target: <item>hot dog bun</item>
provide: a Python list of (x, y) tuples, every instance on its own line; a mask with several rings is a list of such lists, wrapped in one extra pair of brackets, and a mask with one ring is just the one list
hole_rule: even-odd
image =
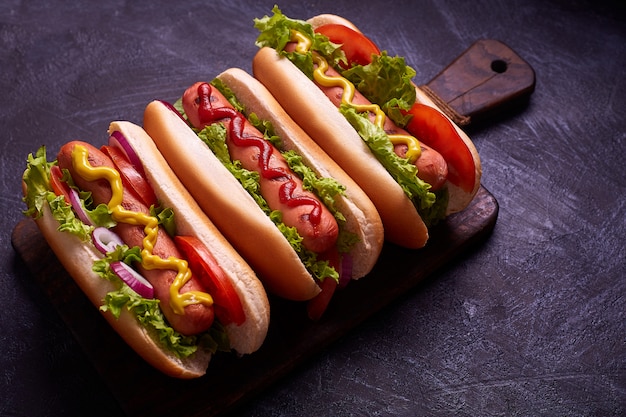
[[(174, 209), (176, 226), (179, 233), (197, 237), (208, 247), (234, 286), (244, 308), (246, 319), (242, 325), (229, 324), (225, 326), (232, 349), (241, 354), (252, 353), (260, 347), (266, 335), (269, 322), (269, 304), (263, 288), (252, 270), (210, 222), (171, 170), (152, 141), (141, 127), (128, 122), (112, 122), (108, 131), (120, 131), (142, 160), (144, 170), (160, 202)], [(84, 241), (74, 235), (58, 230), (60, 224), (51, 214), (48, 204), (43, 207), (43, 215), (35, 219), (43, 235), (63, 266), (92, 303), (99, 309), (106, 294), (116, 289), (114, 284), (102, 278), (91, 269), (95, 261), (103, 257), (90, 241)], [(120, 317), (116, 319), (110, 311), (101, 312), (105, 319), (136, 353), (152, 366), (169, 376), (186, 379), (199, 377), (205, 374), (212, 355), (200, 349), (187, 358), (181, 358), (164, 348), (152, 331), (140, 325), (135, 317), (123, 308)]]
[[(222, 232), (253, 267), (270, 292), (287, 299), (302, 301), (312, 299), (320, 292), (320, 288), (287, 240), (244, 189), (181, 118), (162, 102), (154, 101), (147, 106), (144, 116), (144, 126), (183, 183), (187, 186), (198, 203)], [(351, 254), (354, 266), (352, 278), (359, 278), (367, 274), (373, 267), (382, 249), (383, 237), (382, 223), (378, 214), (370, 200), (338, 166), (310, 140), (300, 127), (289, 118), (267, 90), (255, 79), (243, 71), (230, 69), (217, 77), (230, 88), (249, 111), (257, 114), (260, 118), (269, 120), (286, 147), (297, 148), (299, 152), (317, 173), (345, 181), (347, 192), (346, 198), (340, 198), (338, 204), (348, 219), (346, 226), (361, 239)]]
[[(480, 158), (477, 150), (474, 144), (467, 134), (444, 113), (442, 113), (450, 122), (454, 127), (457, 133), (471, 153), (474, 162), (475, 176), (475, 181), (474, 186), (471, 191), (464, 191), (454, 184), (448, 181), (446, 185), (449, 190), (449, 197), (447, 213), (450, 214), (460, 211), (467, 207), (477, 192), (480, 186), (480, 180), (482, 173), (482, 168)], [(346, 26), (360, 33), (359, 28), (346, 18), (333, 14), (321, 14), (306, 20), (314, 28), (320, 27), (327, 24), (337, 24)], [(415, 85), (416, 93), (416, 101), (434, 108), (441, 111), (429, 96), (421, 89)]]
[(382, 248), (383, 238), (382, 222), (374, 205), (360, 187), (314, 142), (303, 131), (287, 114), (265, 87), (246, 72), (237, 68), (231, 68), (216, 76), (234, 92), (244, 107), (255, 113), (262, 119), (272, 121), (276, 134), (282, 138), (282, 145), (285, 150), (294, 150), (299, 154), (310, 168), (319, 176), (333, 178), (346, 187), (346, 195), (337, 197), (335, 203), (342, 213), (348, 213), (346, 228), (359, 236), (359, 241), (352, 250), (351, 255), (353, 259), (352, 279), (359, 279), (368, 274), (375, 264)]
[[(331, 101), (295, 66), (289, 61), (280, 57), (274, 49), (264, 47), (259, 50), (253, 60), (254, 76), (270, 90), (276, 99), (291, 116), (321, 148), (356, 181), (374, 203), (383, 221), (385, 237), (391, 242), (408, 247), (423, 247), (428, 239), (428, 229), (413, 205), (390, 174), (378, 161), (353, 127), (337, 110)], [(295, 95), (289, 86), (298, 86), (299, 93)]]
[(146, 174), (160, 202), (167, 207), (175, 208), (176, 215), (176, 227), (179, 235), (190, 235), (198, 238), (213, 251), (213, 255), (232, 283), (242, 303), (247, 320), (240, 326), (233, 324), (225, 325), (233, 349), (240, 354), (248, 354), (257, 350), (263, 344), (269, 324), (269, 303), (264, 289), (253, 270), (206, 216), (190, 194), (173, 172), (152, 140), (140, 126), (127, 122), (114, 122), (110, 125), (109, 132), (120, 131), (141, 157)]
[[(287, 59), (282, 57), (272, 48), (262, 47), (253, 58), (253, 73), (269, 90), (292, 118), (357, 182), (375, 204), (383, 221), (386, 239), (398, 245), (410, 248), (419, 248), (424, 246), (428, 239), (428, 229), (412, 202), (407, 198), (403, 190), (378, 160), (361, 138), (358, 133), (322, 91), (301, 71)], [(471, 153), (475, 168), (475, 182), (471, 192), (467, 192), (446, 180), (446, 185), (449, 198), (446, 210), (447, 215), (462, 210), (472, 200), (480, 185), (481, 166), (477, 151), (472, 142), (460, 128), (453, 124), (455, 129)], [(356, 26), (343, 17), (329, 14), (312, 17), (308, 22), (313, 28), (327, 24), (340, 24), (360, 32)], [(416, 86), (417, 102), (436, 108), (435, 104)]]
[[(320, 292), (319, 288), (291, 247), (267, 216), (261, 216), (257, 205), (250, 196), (181, 118), (162, 102), (153, 100), (146, 108), (144, 115), (144, 126), (181, 181), (185, 184), (199, 205), (227, 238), (251, 264), (262, 279), (267, 289), (273, 293), (292, 300), (306, 300), (312, 298)], [(265, 248), (271, 248), (271, 257), (267, 253)], [(224, 215), (231, 212), (237, 216)]]

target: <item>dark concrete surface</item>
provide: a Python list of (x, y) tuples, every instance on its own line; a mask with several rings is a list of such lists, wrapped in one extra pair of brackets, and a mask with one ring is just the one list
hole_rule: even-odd
[[(412, 3), (377, 1), (309, 1), (279, 4), (287, 15), (304, 18), (323, 12), (338, 13), (354, 21), (384, 49), (405, 56), (417, 72), (416, 81), (427, 82), (476, 39), (493, 37), (508, 44), (535, 68), (537, 88), (528, 106), (469, 129), (483, 162), (483, 183), (501, 205), (497, 224), (490, 240), (436, 274), (427, 282), (358, 327), (237, 411), (239, 415), (260, 416), (417, 416), (626, 416), (626, 176), (624, 172), (626, 153), (626, 12), (619, 1), (421, 1)], [(256, 33), (251, 20), (269, 13), (274, 1), (99, 2), (7, 1), (0, 3), (0, 183), (2, 187), (0, 278), (0, 416), (116, 416), (121, 411), (71, 334), (11, 247), (10, 232), (21, 217), (20, 179), (27, 155), (44, 143), (53, 151), (66, 141), (78, 138), (101, 144), (110, 120), (125, 119), (140, 123), (144, 105), (155, 97), (173, 101), (191, 82), (209, 78), (234, 65), (249, 71)]]

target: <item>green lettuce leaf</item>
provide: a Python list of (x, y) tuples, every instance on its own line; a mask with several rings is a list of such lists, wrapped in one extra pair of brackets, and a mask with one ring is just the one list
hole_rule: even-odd
[(437, 194), (430, 191), (431, 186), (417, 176), (417, 168), (406, 159), (400, 157), (394, 152), (394, 148), (384, 130), (372, 123), (366, 115), (358, 113), (355, 109), (347, 105), (341, 105), (340, 111), (357, 131), (376, 157), (398, 183), (406, 195), (413, 203), (427, 225), (432, 225), (444, 217), (447, 204), (447, 198), (445, 193), (439, 193), (441, 198), (437, 200)]
[[(270, 47), (276, 50), (281, 56), (285, 56), (299, 68), (311, 79), (313, 78), (313, 72), (314, 68), (313, 59), (311, 52), (314, 51), (318, 53), (328, 60), (330, 65), (338, 66), (340, 62), (347, 63), (344, 52), (339, 45), (333, 43), (325, 36), (314, 32), (313, 27), (304, 21), (295, 19), (290, 19), (282, 13), (278, 6), (274, 6), (272, 10), (273, 15), (254, 20), (254, 27), (260, 31), (255, 44), (259, 47)], [(313, 43), (309, 52), (303, 54), (298, 52), (288, 52), (284, 50), (285, 46), (291, 41), (292, 31), (296, 31), (305, 36)]]
[[(210, 84), (218, 89), (235, 109), (240, 112), (244, 111), (243, 105), (238, 101), (235, 95), (230, 88), (223, 83), (219, 78), (214, 78)], [(182, 97), (180, 102), (182, 103)], [(181, 106), (182, 109), (182, 104)]]
[(23, 175), (22, 179), (26, 186), (26, 193), (22, 200), (26, 203), (27, 209), (23, 211), (24, 215), (37, 219), (43, 215), (43, 209), (46, 204), (50, 207), (52, 216), (59, 222), (58, 230), (70, 233), (78, 237), (84, 241), (90, 240), (93, 227), (85, 224), (79, 219), (76, 216), (70, 205), (63, 196), (56, 196), (52, 189), (50, 181), (50, 169), (57, 161), (49, 162), (47, 159), (46, 149), (43, 145), (37, 151), (35, 155), (29, 154), (27, 160), (27, 166)]
[(182, 358), (187, 357), (196, 352), (200, 344), (214, 354), (218, 350), (224, 350), (224, 343), (230, 350), (230, 345), (223, 327), (216, 321), (209, 332), (196, 336), (185, 336), (175, 331), (167, 322), (160, 308), (158, 299), (147, 299), (140, 296), (127, 285), (120, 280), (110, 267), (111, 262), (122, 261), (130, 265), (141, 260), (140, 247), (130, 248), (124, 244), (101, 259), (95, 262), (92, 268), (100, 277), (116, 284), (117, 289), (106, 294), (100, 310), (111, 312), (115, 318), (119, 318), (122, 310), (126, 309), (133, 314), (142, 325), (154, 331), (158, 339), (166, 348), (177, 356)]
[(52, 216), (59, 222), (58, 230), (60, 231), (69, 233), (78, 237), (85, 242), (90, 241), (93, 227), (86, 224), (77, 218), (70, 204), (68, 204), (63, 196), (55, 196), (54, 193), (50, 192), (47, 197), (52, 198), (48, 201)]
[(404, 116), (400, 110), (409, 110), (415, 102), (416, 98), (415, 86), (410, 82), (416, 74), (415, 70), (406, 64), (404, 58), (399, 56), (393, 57), (388, 56), (385, 50), (378, 56), (374, 55), (371, 63), (365, 66), (357, 65), (341, 73), (344, 77), (351, 81), (360, 92), (373, 103), (378, 104), (381, 108), (398, 126), (405, 127), (411, 116)]
[(174, 212), (172, 208), (165, 208), (162, 206), (154, 207), (156, 206), (150, 206), (150, 215), (158, 219), (158, 224), (163, 227), (166, 232), (169, 236), (173, 237), (177, 235), (176, 230), (175, 217)]
[(302, 157), (297, 154), (293, 151), (288, 151), (281, 153), (290, 167), (302, 180), (304, 189), (311, 191), (319, 197), (326, 206), (334, 215), (338, 222), (342, 224), (345, 222), (345, 216), (335, 208), (335, 200), (336, 196), (341, 195), (345, 196), (345, 187), (334, 179), (325, 177), (320, 177), (314, 172), (302, 161)]
[(27, 187), (27, 192), (23, 199), (27, 206), (27, 209), (23, 213), (28, 216), (35, 218), (40, 218), (43, 214), (43, 208), (48, 202), (49, 198), (48, 193), (52, 192), (50, 181), (50, 169), (53, 164), (47, 161), (45, 145), (37, 150), (35, 155), (29, 154), (27, 160), (27, 166), (22, 178)]

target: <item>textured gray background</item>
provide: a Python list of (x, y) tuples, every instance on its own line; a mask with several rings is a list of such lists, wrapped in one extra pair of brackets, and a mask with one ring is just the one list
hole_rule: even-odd
[[(529, 106), (469, 131), (482, 157), (485, 187), (497, 197), (501, 210), (496, 228), (488, 241), (350, 333), (239, 410), (241, 415), (262, 416), (314, 415), (551, 416), (617, 416), (626, 414), (625, 237), (626, 80), (626, 12), (617, 1), (418, 1), (409, 6), (382, 1), (309, 1), (279, 4), (287, 15), (305, 18), (321, 12), (338, 13), (354, 21), (384, 49), (403, 55), (417, 71), (417, 81), (426, 82), (478, 38), (496, 38), (510, 45), (535, 68), (538, 84)], [(0, 183), (2, 187), (0, 289), (0, 416), (80, 416), (118, 415), (119, 409), (68, 330), (10, 246), (10, 231), (21, 218), (20, 178), (26, 156), (43, 143), (55, 151), (63, 142), (78, 138), (101, 144), (109, 121), (122, 118), (140, 123), (144, 105), (155, 97), (173, 101), (188, 85), (235, 65), (249, 71), (256, 33), (251, 20), (269, 13), (274, 1), (96, 2), (4, 1), (0, 5)]]

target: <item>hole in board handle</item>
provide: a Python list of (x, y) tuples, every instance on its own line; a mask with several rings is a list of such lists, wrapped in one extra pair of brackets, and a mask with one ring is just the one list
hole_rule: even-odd
[(491, 68), (494, 72), (499, 73), (503, 73), (507, 70), (507, 66), (508, 66), (506, 62), (498, 59), (491, 62)]

